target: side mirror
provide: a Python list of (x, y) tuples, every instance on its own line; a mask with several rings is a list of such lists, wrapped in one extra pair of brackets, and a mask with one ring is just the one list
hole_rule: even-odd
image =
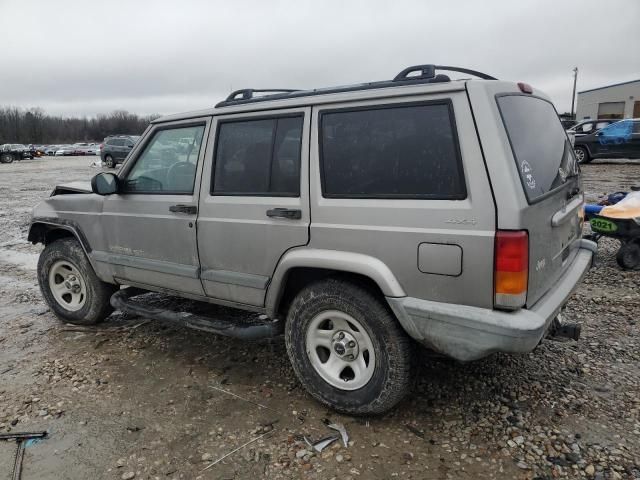
[(118, 177), (114, 173), (108, 172), (101, 172), (94, 176), (91, 181), (92, 192), (101, 195), (108, 195), (113, 194), (118, 192)]
[(601, 136), (602, 135), (602, 131), (597, 131), (595, 135), (597, 136)]

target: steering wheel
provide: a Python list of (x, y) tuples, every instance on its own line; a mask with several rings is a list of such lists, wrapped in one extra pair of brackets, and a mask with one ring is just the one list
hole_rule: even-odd
[(182, 178), (188, 177), (190, 180), (194, 178), (194, 174), (196, 169), (195, 165), (190, 162), (177, 162), (169, 167), (166, 175), (167, 181), (167, 186), (169, 190), (172, 190), (174, 186), (182, 187)]

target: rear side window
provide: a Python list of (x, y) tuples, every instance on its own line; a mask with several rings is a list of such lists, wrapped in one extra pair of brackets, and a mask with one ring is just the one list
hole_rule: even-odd
[(324, 112), (321, 117), (321, 160), (323, 196), (337, 198), (404, 198), (461, 199), (467, 197), (451, 104), (447, 102)]
[(108, 140), (107, 144), (114, 146), (123, 146), (124, 144), (124, 140), (120, 139), (111, 139), (113, 140)]
[(515, 95), (505, 95), (497, 98), (498, 104), (511, 146), (523, 187), (527, 197), (530, 202), (564, 184), (569, 177), (577, 173), (577, 168), (570, 144), (553, 106), (550, 102), (533, 96)]
[(269, 196), (300, 196), (300, 169), (303, 116), (262, 119), (222, 122), (218, 128), (213, 187), (212, 194), (224, 195)]

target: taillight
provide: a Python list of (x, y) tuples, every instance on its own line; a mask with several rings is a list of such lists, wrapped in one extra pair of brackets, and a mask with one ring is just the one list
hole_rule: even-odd
[(525, 306), (528, 284), (529, 244), (527, 231), (497, 231), (495, 238), (494, 288), (494, 304), (497, 308), (516, 309)]
[(104, 144), (100, 144), (99, 147), (100, 150), (102, 151), (104, 147)]

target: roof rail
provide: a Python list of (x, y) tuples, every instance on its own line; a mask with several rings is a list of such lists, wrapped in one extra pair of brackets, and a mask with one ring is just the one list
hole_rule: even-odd
[[(254, 93), (290, 93), (295, 92), (301, 90), (289, 89), (241, 89), (232, 92), (225, 100), (227, 102), (241, 100), (249, 100), (254, 98)], [(240, 96), (240, 98), (237, 97)]]
[[(347, 86), (336, 87), (307, 90), (281, 89), (243, 89), (234, 91), (224, 100), (218, 103), (215, 107), (221, 107), (255, 102), (312, 96), (316, 95), (373, 89), (412, 84), (450, 82), (448, 75), (436, 74), (436, 71), (447, 71), (468, 74), (486, 80), (496, 80), (496, 78), (478, 71), (459, 67), (425, 64), (407, 67), (395, 76), (393, 80), (379, 81)], [(267, 95), (254, 96), (255, 93), (266, 93)]]
[[(459, 67), (435, 65), (431, 64), (427, 64), (423, 65), (417, 65), (408, 67), (401, 71), (393, 80), (394, 82), (410, 80), (425, 80), (432, 79), (437, 77), (435, 73), (438, 70), (448, 71), (469, 74), (485, 80), (497, 80), (496, 78), (481, 72), (469, 69)], [(420, 71), (420, 75), (410, 75), (411, 73)]]

